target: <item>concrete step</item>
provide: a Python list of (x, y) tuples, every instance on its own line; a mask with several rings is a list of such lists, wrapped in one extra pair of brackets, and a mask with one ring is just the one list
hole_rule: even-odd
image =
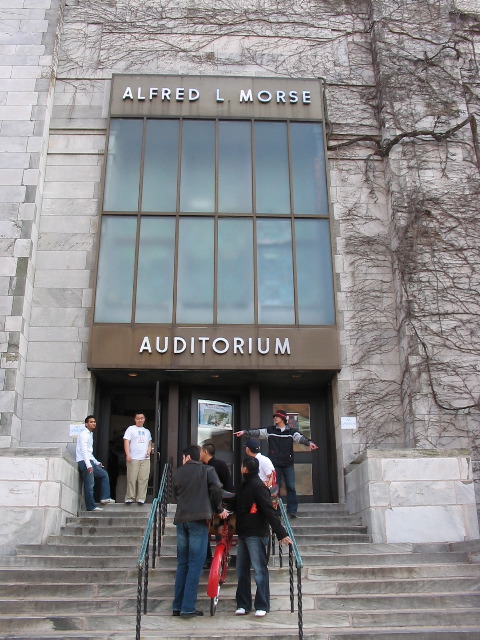
[[(68, 583), (73, 584), (84, 583), (89, 581), (93, 584), (100, 583), (109, 583), (116, 582), (118, 583), (137, 582), (137, 569), (127, 570), (123, 568), (104, 569), (92, 568), (92, 569), (80, 567), (73, 571), (69, 568), (57, 568), (45, 569), (34, 567), (24, 568), (18, 567), (16, 564), (9, 568), (0, 568), (0, 583), (4, 586), (8, 584), (13, 585), (24, 583), (42, 585), (39, 589), (40, 594), (43, 589), (43, 585), (48, 583), (57, 584), (55, 583), (64, 584)], [(152, 570), (153, 575), (156, 570)]]
[(362, 610), (399, 610), (406, 609), (410, 610), (423, 609), (460, 609), (477, 608), (480, 612), (480, 593), (463, 593), (459, 592), (454, 594), (449, 593), (423, 594), (415, 593), (411, 594), (359, 595), (320, 596), (315, 599), (316, 608), (323, 611), (328, 610), (347, 610), (351, 611)]
[(361, 566), (307, 567), (308, 579), (312, 581), (345, 580), (353, 581), (374, 580), (397, 579), (404, 578), (408, 579), (421, 578), (452, 577), (471, 576), (478, 577), (480, 573), (478, 566), (469, 563), (441, 564), (434, 564), (427, 563), (406, 565), (365, 567)]
[[(190, 638), (230, 638), (234, 636), (236, 640), (281, 640), (285, 638), (298, 638), (297, 615), (286, 611), (278, 611), (260, 620), (252, 615), (237, 617), (233, 615), (233, 602), (228, 612), (218, 611), (213, 619), (206, 610), (204, 617), (191, 619), (172, 618), (170, 612), (163, 614), (152, 613), (142, 616), (142, 640), (150, 638), (163, 638), (170, 640)], [(304, 613), (304, 638), (311, 640), (356, 639), (366, 640), (372, 638), (386, 640), (391, 637), (409, 640), (416, 638), (435, 640), (442, 637), (446, 640), (478, 640), (480, 625), (473, 622), (460, 629), (455, 623), (455, 615), (449, 620), (446, 614), (438, 623), (407, 627), (401, 625), (402, 621), (393, 615), (394, 624), (401, 623), (396, 628), (391, 624), (369, 628), (353, 628), (348, 625), (348, 616), (325, 613), (320, 616), (318, 610)], [(56, 616), (49, 618), (34, 616), (23, 616), (6, 620), (0, 616), (0, 630), (9, 634), (6, 638), (45, 640), (49, 638), (102, 638), (106, 640), (133, 639), (135, 629), (135, 615), (120, 614), (116, 616)]]
[(134, 527), (144, 530), (147, 522), (148, 517), (138, 516), (125, 516), (111, 517), (88, 516), (85, 515), (78, 518), (70, 517), (66, 518), (66, 524), (67, 526), (98, 527)]
[(387, 594), (416, 593), (422, 595), (428, 593), (476, 592), (480, 592), (480, 576), (464, 577), (457, 577), (450, 576), (442, 578), (414, 579), (378, 580), (364, 580), (361, 582), (336, 582), (336, 591), (338, 595), (343, 595), (378, 594), (383, 595)]
[(91, 545), (83, 544), (80, 546), (65, 544), (53, 544), (39, 545), (35, 544), (29, 545), (22, 545), (17, 548), (17, 552), (18, 556), (56, 556), (60, 557), (67, 556), (84, 556), (87, 552), (89, 556), (98, 556), (125, 557), (138, 555), (142, 540), (140, 537), (134, 545), (124, 545), (122, 539), (122, 544), (112, 545)]
[(302, 535), (309, 536), (336, 534), (351, 534), (355, 533), (362, 534), (367, 534), (368, 532), (366, 527), (359, 525), (342, 525), (342, 526), (326, 524), (320, 525), (303, 526), (302, 524), (292, 526), (295, 537), (297, 538)]
[(458, 562), (463, 563), (468, 562), (468, 554), (460, 552), (454, 552), (450, 553), (407, 553), (373, 554), (369, 553), (361, 554), (307, 554), (301, 553), (303, 561), (306, 566), (367, 566), (371, 567), (380, 566), (388, 566), (420, 564), (434, 564)]
[(61, 529), (60, 534), (51, 537), (48, 539), (55, 539), (61, 537), (81, 536), (88, 538), (99, 538), (108, 539), (113, 538), (117, 540), (121, 537), (128, 536), (138, 537), (142, 538), (145, 530), (145, 526), (130, 526), (118, 527), (114, 526), (106, 527), (100, 526), (96, 527), (86, 526), (76, 526), (72, 524)]
[[(21, 567), (42, 568), (46, 569), (51, 568), (70, 568), (81, 569), (86, 568), (91, 570), (98, 569), (123, 567), (126, 568), (132, 568), (136, 566), (137, 558), (134, 554), (127, 557), (79, 555), (79, 556), (68, 555), (62, 556), (36, 555), (19, 555), (12, 557), (5, 557), (1, 559), (0, 567)], [(88, 549), (84, 549), (85, 554)]]
[(48, 538), (47, 545), (51, 546), (56, 545), (73, 546), (77, 545), (82, 546), (110, 546), (117, 547), (120, 540), (123, 545), (131, 545), (140, 547), (143, 539), (143, 533), (138, 533), (127, 535), (123, 533), (116, 535), (92, 535), (88, 534), (82, 535), (77, 534), (65, 535), (53, 535)]

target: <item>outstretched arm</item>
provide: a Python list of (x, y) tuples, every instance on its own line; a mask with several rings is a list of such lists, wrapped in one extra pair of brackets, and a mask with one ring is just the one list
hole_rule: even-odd
[(240, 437), (244, 436), (254, 437), (262, 439), (267, 439), (268, 435), (267, 434), (267, 429), (263, 428), (261, 429), (256, 429), (242, 430), (235, 432), (234, 433), (235, 436)]

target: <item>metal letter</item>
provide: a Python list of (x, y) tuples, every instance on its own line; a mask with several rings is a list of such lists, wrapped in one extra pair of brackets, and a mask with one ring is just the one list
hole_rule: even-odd
[(202, 354), (205, 354), (206, 352), (206, 342), (209, 341), (209, 337), (199, 337), (198, 339), (202, 344)]
[[(174, 353), (183, 353), (186, 349), (186, 341), (184, 338), (180, 337), (174, 337)], [(181, 347), (178, 347), (180, 343)]]
[(252, 91), (250, 88), (246, 93), (243, 89), (240, 92), (240, 103), (244, 101), (247, 102), (253, 102), (253, 98)]
[(290, 91), (289, 94), (289, 101), (292, 103), (297, 103), (298, 101), (298, 92), (296, 91)]
[(257, 338), (257, 344), (258, 352), (261, 354), (266, 354), (269, 352), (270, 348), (270, 339), (268, 338), (264, 339), (266, 340), (266, 349), (262, 351), (262, 338), (258, 337), (260, 338)]
[(169, 340), (168, 336), (165, 337), (165, 345), (163, 349), (160, 348), (160, 337), (157, 336), (156, 341), (156, 351), (159, 353), (163, 353), (167, 352), (168, 348)]
[[(212, 344), (212, 348), (215, 353), (222, 354), (226, 353), (229, 349), (230, 345), (227, 339), (221, 337), (215, 339)], [(225, 343), (225, 347), (223, 350), (217, 349), (217, 343), (219, 342), (222, 341)]]
[(242, 354), (244, 353), (243, 349), (244, 343), (244, 339), (239, 337), (234, 337), (234, 354), (238, 353), (237, 352), (237, 351)]
[(152, 351), (150, 343), (148, 336), (145, 336), (143, 339), (142, 344), (139, 350), (139, 353), (141, 353), (146, 350), (147, 351), (150, 353), (152, 353)]
[(275, 354), (285, 354), (290, 355), (290, 349), (289, 338), (284, 338), (283, 346), (281, 343), (280, 338), (276, 338), (275, 347)]
[[(265, 90), (263, 90), (259, 92), (257, 96), (258, 100), (263, 103), (267, 103), (271, 101), (272, 97), (272, 95), (269, 91)], [(263, 94), (267, 97), (263, 98), (262, 99), (262, 95)]]

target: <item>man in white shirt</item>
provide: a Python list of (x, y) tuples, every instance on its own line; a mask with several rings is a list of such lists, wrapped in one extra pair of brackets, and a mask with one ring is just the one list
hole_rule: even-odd
[(130, 504), (136, 501), (140, 505), (144, 505), (146, 498), (148, 481), (150, 472), (150, 458), (152, 447), (152, 440), (150, 432), (144, 425), (145, 421), (145, 416), (141, 413), (137, 413), (134, 418), (135, 424), (128, 427), (124, 435), (124, 447), (126, 456), (127, 470), (127, 485), (125, 499), (125, 504)]
[(76, 457), (77, 465), (83, 481), (85, 502), (87, 511), (101, 511), (102, 509), (96, 505), (93, 492), (95, 479), (100, 480), (100, 500), (101, 504), (116, 503), (110, 496), (110, 486), (109, 477), (101, 462), (96, 459), (93, 454), (93, 432), (96, 427), (96, 421), (94, 415), (88, 415), (85, 420), (85, 429), (81, 431), (77, 438), (76, 449)]
[(267, 486), (271, 486), (274, 479), (275, 467), (269, 458), (260, 453), (260, 441), (256, 438), (249, 438), (246, 442), (246, 454), (257, 459), (259, 463), (259, 477)]

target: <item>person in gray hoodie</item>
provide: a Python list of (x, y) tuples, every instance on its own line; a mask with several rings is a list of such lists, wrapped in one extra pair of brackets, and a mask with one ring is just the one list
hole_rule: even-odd
[(199, 580), (205, 563), (208, 541), (208, 522), (213, 512), (226, 519), (228, 512), (222, 505), (222, 485), (214, 468), (200, 462), (200, 448), (194, 444), (183, 450), (183, 464), (173, 473), (173, 495), (177, 502), (176, 514), (174, 519), (177, 535), (177, 564), (172, 615), (186, 618), (203, 615), (203, 611), (196, 610)]

